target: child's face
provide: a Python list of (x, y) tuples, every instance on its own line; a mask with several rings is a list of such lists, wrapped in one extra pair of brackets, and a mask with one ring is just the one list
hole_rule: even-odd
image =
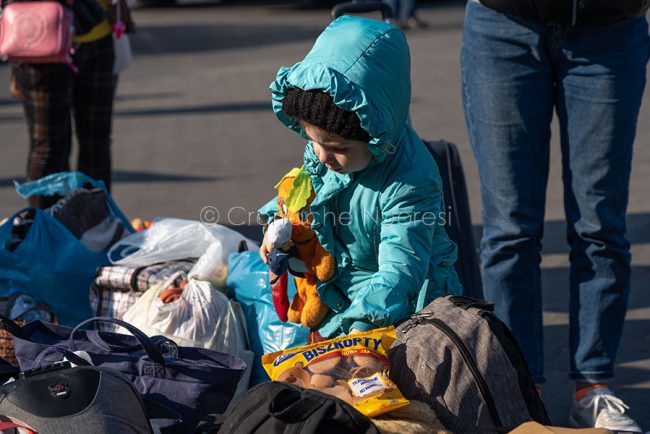
[(366, 167), (372, 159), (372, 155), (369, 150), (365, 142), (353, 140), (348, 140), (334, 133), (326, 131), (321, 128), (307, 122), (301, 121), (301, 125), (307, 135), (312, 141), (316, 155), (319, 159), (328, 169), (338, 173), (351, 173), (360, 171), (366, 168)]

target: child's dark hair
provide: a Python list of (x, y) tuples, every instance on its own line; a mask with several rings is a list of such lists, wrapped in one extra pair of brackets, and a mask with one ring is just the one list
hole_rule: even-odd
[(359, 118), (355, 113), (345, 110), (335, 105), (331, 96), (327, 93), (320, 90), (311, 90), (307, 91), (297, 88), (292, 88), (287, 91), (283, 100), (283, 104), (282, 109), (285, 114), (307, 122), (321, 128), (326, 131), (334, 133), (348, 140), (355, 140), (368, 143), (370, 138), (367, 132), (361, 127)]

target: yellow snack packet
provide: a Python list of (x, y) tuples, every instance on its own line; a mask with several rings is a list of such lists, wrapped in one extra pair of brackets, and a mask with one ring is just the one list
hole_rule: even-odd
[(274, 381), (283, 381), (305, 388), (312, 388), (344, 400), (366, 416), (373, 417), (410, 404), (388, 377), (390, 365), (387, 352), (395, 339), (395, 331), (393, 326), (322, 341), (314, 344), (280, 351), (263, 355), (262, 360), (263, 365), (270, 378)]

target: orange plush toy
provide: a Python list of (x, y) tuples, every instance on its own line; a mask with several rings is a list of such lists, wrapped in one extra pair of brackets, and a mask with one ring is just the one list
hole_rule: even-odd
[(276, 186), (278, 190), (278, 218), (289, 221), (291, 225), (291, 240), (275, 240), (275, 246), (267, 246), (268, 252), (279, 245), (292, 245), (295, 249), (295, 258), (289, 258), (289, 269), (295, 276), (297, 293), (289, 307), (287, 314), (289, 321), (299, 323), (311, 329), (315, 328), (325, 317), (329, 311), (328, 307), (320, 301), (317, 289), (317, 282), (329, 280), (334, 274), (336, 265), (334, 257), (321, 246), (315, 233), (311, 228), (313, 217), (309, 212), (309, 207), (315, 196), (309, 175), (302, 169), (294, 169), (283, 177)]

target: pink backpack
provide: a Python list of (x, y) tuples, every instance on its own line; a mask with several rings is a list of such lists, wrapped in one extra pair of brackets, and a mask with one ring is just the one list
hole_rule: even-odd
[(72, 65), (71, 55), (73, 51), (72, 44), (74, 35), (73, 12), (71, 8), (63, 5), (57, 1), (35, 1), (33, 2), (14, 2), (3, 8), (0, 18), (0, 55), (15, 61), (27, 63), (66, 63)]

